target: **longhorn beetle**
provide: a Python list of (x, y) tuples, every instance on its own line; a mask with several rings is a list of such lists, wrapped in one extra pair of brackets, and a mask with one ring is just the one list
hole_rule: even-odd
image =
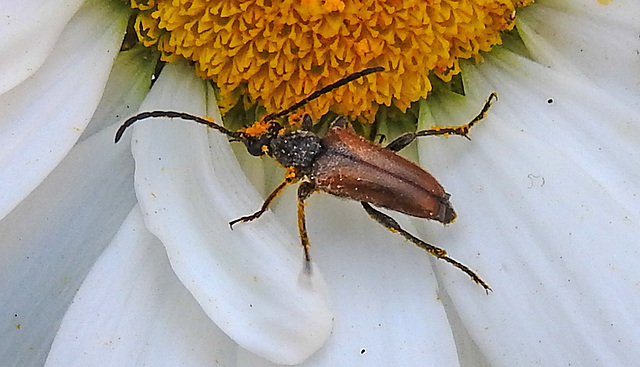
[(333, 121), (330, 128), (322, 138), (310, 131), (314, 122), (308, 114), (303, 115), (301, 129), (296, 131), (287, 130), (278, 121), (322, 95), (370, 74), (383, 71), (383, 67), (378, 66), (365, 69), (350, 75), (320, 89), (284, 110), (268, 114), (261, 120), (248, 127), (235, 131), (231, 131), (220, 125), (201, 117), (176, 111), (160, 111), (142, 112), (126, 120), (116, 133), (115, 142), (119, 141), (127, 128), (137, 121), (150, 118), (180, 118), (208, 126), (228, 136), (230, 140), (244, 143), (249, 153), (254, 156), (268, 155), (274, 158), (287, 170), (283, 182), (272, 191), (259, 210), (252, 214), (230, 221), (230, 226), (240, 222), (248, 222), (259, 218), (286, 186), (299, 182), (297, 194), (297, 208), (298, 226), (306, 267), (310, 270), (310, 245), (305, 222), (305, 200), (314, 192), (321, 191), (343, 198), (360, 201), (365, 211), (376, 221), (386, 228), (401, 235), (430, 254), (451, 264), (465, 273), (488, 293), (491, 289), (476, 273), (465, 265), (449, 257), (446, 251), (421, 240), (403, 229), (394, 219), (376, 209), (372, 205), (400, 212), (411, 216), (435, 220), (445, 224), (452, 223), (456, 215), (450, 203), (448, 194), (433, 176), (416, 164), (394, 153), (409, 145), (416, 137), (454, 134), (468, 138), (469, 130), (486, 115), (496, 94), (492, 93), (477, 116), (465, 125), (448, 127), (435, 127), (402, 135), (384, 147), (358, 136), (349, 128), (347, 118), (340, 116)]

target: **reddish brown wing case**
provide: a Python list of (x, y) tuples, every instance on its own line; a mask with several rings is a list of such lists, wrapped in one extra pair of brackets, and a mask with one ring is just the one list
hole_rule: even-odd
[(365, 202), (417, 217), (433, 219), (447, 224), (456, 218), (448, 199), (449, 196), (433, 176), (414, 163), (357, 135), (348, 129), (340, 127), (332, 127), (321, 141), (326, 151), (317, 158), (312, 168), (311, 178), (318, 189), (337, 196)]

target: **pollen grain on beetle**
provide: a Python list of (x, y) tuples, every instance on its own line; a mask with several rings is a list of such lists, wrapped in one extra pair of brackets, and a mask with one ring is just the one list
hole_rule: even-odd
[(316, 119), (329, 110), (345, 115), (372, 120), (379, 104), (394, 105), (404, 110), (413, 102), (426, 96), (432, 87), (428, 77), (431, 72), (445, 80), (460, 72), (459, 59), (481, 59), (480, 53), (501, 42), (500, 32), (513, 28), (516, 7), (527, 5), (534, 0), (442, 0), (438, 1), (410, 0), (366, 0), (300, 0), (296, 1), (234, 0), (131, 0), (131, 6), (139, 10), (135, 26), (138, 36), (145, 45), (157, 47), (165, 60), (181, 57), (194, 61), (197, 73), (214, 81), (219, 87), (227, 106), (232, 106), (244, 93), (271, 112), (281, 110), (317, 89), (346, 75), (370, 66), (383, 66), (392, 72), (372, 75), (335, 92), (321, 97), (307, 106), (307, 111)]

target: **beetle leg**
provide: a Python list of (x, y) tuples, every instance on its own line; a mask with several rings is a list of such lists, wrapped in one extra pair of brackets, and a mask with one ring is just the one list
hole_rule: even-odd
[(346, 128), (348, 125), (348, 120), (343, 116), (338, 116), (331, 122), (330, 127), (339, 127)]
[(497, 99), (497, 95), (495, 92), (490, 94), (481, 111), (475, 118), (465, 125), (458, 126), (434, 127), (412, 133), (406, 133), (397, 138), (386, 146), (386, 148), (395, 151), (399, 151), (411, 143), (416, 138), (422, 136), (449, 135), (451, 134), (455, 135), (459, 135), (469, 139), (468, 134), (470, 130), (474, 125), (485, 117), (494, 99)]
[(298, 179), (295, 175), (295, 173), (289, 172), (282, 183), (274, 189), (264, 202), (261, 208), (256, 212), (250, 215), (241, 217), (234, 220), (228, 223), (232, 230), (234, 225), (239, 222), (248, 222), (256, 219), (260, 217), (269, 207), (272, 202), (283, 190), (288, 185), (298, 181)]
[(298, 205), (297, 210), (299, 235), (301, 240), (301, 244), (304, 250), (305, 269), (308, 274), (310, 271), (310, 243), (306, 227), (305, 212), (305, 200), (316, 190), (313, 184), (309, 182), (303, 182), (299, 185), (297, 194), (298, 198)]
[(487, 293), (492, 290), (491, 289), (488, 284), (483, 280), (472, 270), (465, 265), (449, 257), (444, 249), (437, 247), (423, 241), (401, 228), (399, 224), (391, 217), (373, 208), (369, 203), (361, 202), (362, 205), (367, 213), (375, 220), (386, 228), (393, 232), (398, 233), (417, 246), (425, 250), (430, 254), (451, 264), (465, 273), (476, 283), (484, 288)]
[(385, 148), (390, 150), (393, 151), (399, 151), (401, 150), (410, 144), (417, 137), (416, 133), (405, 133), (394, 140), (385, 147)]
[(301, 130), (306, 131), (311, 131), (313, 127), (313, 121), (310, 115), (309, 114), (305, 114), (303, 117), (301, 126)]

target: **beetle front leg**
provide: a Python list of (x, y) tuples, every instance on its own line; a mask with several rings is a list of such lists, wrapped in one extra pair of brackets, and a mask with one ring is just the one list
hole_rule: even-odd
[(287, 175), (282, 183), (277, 187), (273, 190), (264, 202), (261, 208), (256, 212), (250, 215), (241, 217), (234, 220), (228, 223), (232, 230), (234, 225), (239, 222), (248, 222), (257, 219), (267, 210), (274, 199), (283, 191), (285, 187), (291, 184), (296, 182), (298, 179), (294, 171), (289, 171)]
[(485, 117), (494, 99), (497, 99), (497, 95), (495, 92), (490, 94), (481, 111), (477, 116), (468, 123), (464, 125), (458, 126), (434, 127), (412, 133), (406, 133), (397, 138), (386, 146), (386, 148), (395, 151), (399, 151), (409, 145), (416, 138), (422, 136), (450, 135), (452, 134), (462, 136), (469, 139), (468, 134), (471, 128)]
[(425, 250), (430, 254), (451, 264), (465, 273), (476, 283), (484, 288), (487, 293), (492, 290), (491, 289), (488, 284), (483, 280), (472, 270), (465, 265), (447, 256), (446, 250), (437, 247), (423, 241), (401, 228), (397, 221), (391, 217), (373, 208), (369, 203), (361, 202), (361, 204), (367, 213), (375, 220), (386, 228), (393, 232), (398, 233), (417, 246)]

